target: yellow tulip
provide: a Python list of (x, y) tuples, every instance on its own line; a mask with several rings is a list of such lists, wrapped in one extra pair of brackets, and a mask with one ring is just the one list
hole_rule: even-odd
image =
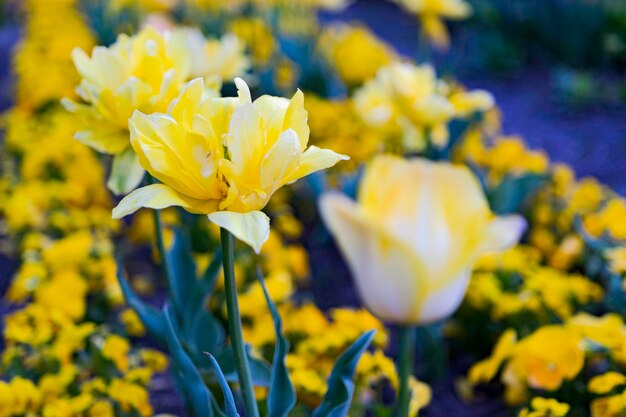
[(277, 189), (314, 172), (332, 166), (346, 157), (327, 150), (307, 145), (309, 132), (303, 94), (300, 90), (290, 99), (268, 96), (261, 96), (253, 102), (247, 84), (241, 79), (235, 79), (238, 90), (238, 98), (214, 98), (206, 96), (203, 80), (197, 79), (190, 82), (172, 104), (169, 114), (156, 113), (151, 115), (135, 112), (130, 121), (131, 143), (141, 165), (163, 184), (154, 184), (136, 190), (123, 199), (113, 211), (114, 218), (120, 218), (144, 207), (159, 209), (171, 206), (179, 206), (193, 213), (208, 214), (210, 220), (225, 228), (258, 251), (269, 236), (269, 219), (261, 211)]
[(212, 82), (211, 88), (218, 90), (222, 81), (241, 75), (247, 70), (250, 64), (244, 53), (244, 45), (233, 35), (226, 35), (219, 40), (206, 40), (200, 31), (187, 28), (177, 28), (161, 34), (153, 28), (147, 27), (134, 36), (120, 35), (115, 43), (109, 47), (96, 46), (90, 57), (81, 49), (74, 50), (72, 56), (76, 67), (82, 79), (77, 92), (84, 103), (77, 103), (65, 98), (62, 102), (67, 110), (77, 115), (82, 124), (75, 136), (80, 141), (100, 152), (115, 155), (109, 187), (115, 194), (125, 194), (136, 188), (145, 174), (139, 163), (129, 143), (128, 120), (136, 109), (147, 114), (167, 111), (170, 103), (180, 93), (181, 89), (190, 78), (201, 76)]
[(390, 322), (405, 325), (430, 323), (447, 317), (453, 313), (462, 300), (473, 265), (478, 256), (489, 251), (505, 249), (515, 244), (525, 228), (525, 220), (518, 216), (495, 217), (490, 211), (479, 182), (467, 168), (446, 163), (436, 163), (421, 159), (405, 160), (401, 158), (383, 155), (374, 159), (367, 169), (360, 185), (357, 203), (342, 194), (333, 192), (323, 195), (320, 202), (322, 216), (328, 228), (335, 238), (349, 265), (364, 304), (377, 316)]

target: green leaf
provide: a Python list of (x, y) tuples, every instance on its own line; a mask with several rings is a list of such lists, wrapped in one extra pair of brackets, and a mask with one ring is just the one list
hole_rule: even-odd
[(215, 352), (225, 344), (226, 340), (226, 334), (221, 322), (202, 306), (197, 312), (195, 317), (190, 323), (186, 323), (185, 340), (191, 355), (196, 363), (200, 363), (204, 355), (204, 352)]
[(224, 396), (224, 400), (226, 408), (226, 415), (229, 417), (239, 417), (232, 392), (220, 367), (213, 355), (212, 356), (209, 352), (205, 352), (209, 357), (218, 379), (219, 384), (222, 390)]
[(376, 331), (372, 330), (361, 336), (338, 358), (328, 379), (328, 388), (322, 403), (314, 410), (313, 417), (347, 417), (354, 392), (354, 384), (353, 380), (357, 365), (360, 358), (372, 341)]
[(143, 302), (133, 291), (124, 275), (122, 263), (118, 261), (117, 266), (117, 277), (125, 299), (127, 303), (137, 314), (151, 336), (164, 345), (165, 343), (166, 325), (162, 313), (157, 309)]
[(527, 174), (519, 176), (505, 176), (496, 188), (488, 191), (488, 197), (492, 210), (497, 214), (501, 215), (519, 212), (524, 202), (542, 186), (548, 179), (546, 175), (532, 174)]
[(167, 252), (165, 262), (167, 262), (170, 275), (169, 290), (174, 309), (182, 323), (189, 323), (192, 318), (192, 314), (189, 301), (196, 296), (195, 289), (197, 281), (196, 274), (196, 266), (192, 254), (191, 245), (188, 236), (178, 229), (174, 229), (174, 240), (172, 248)]
[(166, 324), (166, 338), (173, 367), (179, 376), (179, 380), (182, 381), (182, 387), (188, 399), (195, 416), (196, 417), (213, 417), (214, 415), (211, 405), (212, 401), (212, 395), (205, 385), (199, 372), (188, 355), (184, 350), (177, 335), (169, 306), (166, 304), (163, 308), (163, 312)]
[[(251, 354), (251, 350), (249, 345), (246, 345), (246, 349), (253, 383), (254, 386), (268, 387), (271, 375), (270, 366), (266, 361)], [(232, 348), (228, 346), (221, 351), (216, 355), (216, 359), (229, 382), (238, 382), (238, 378), (235, 366), (234, 356)]]
[(276, 344), (273, 359), (267, 399), (268, 413), (268, 417), (286, 417), (296, 403), (296, 395), (294, 387), (291, 381), (285, 361), (286, 356), (289, 350), (289, 343), (282, 330), (282, 321), (276, 307), (267, 290), (261, 270), (257, 266), (257, 275), (273, 319), (276, 338)]
[(113, 161), (109, 178), (107, 182), (107, 187), (116, 195), (123, 195), (129, 193), (138, 187), (145, 175), (145, 171), (138, 161), (138, 159), (133, 149), (129, 146), (122, 153), (115, 155)]

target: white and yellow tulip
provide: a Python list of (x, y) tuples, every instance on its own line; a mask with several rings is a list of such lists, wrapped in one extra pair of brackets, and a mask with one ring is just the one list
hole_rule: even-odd
[(492, 214), (478, 180), (466, 167), (417, 159), (407, 160), (397, 157), (383, 155), (374, 159), (366, 170), (356, 202), (335, 191), (322, 196), (320, 203), (322, 217), (347, 261), (364, 304), (377, 316), (390, 322), (407, 326), (431, 323), (450, 316), (460, 304), (466, 289), (474, 261), (484, 252), (505, 249), (515, 244), (525, 229), (526, 223), (522, 217), (513, 215), (498, 218)]

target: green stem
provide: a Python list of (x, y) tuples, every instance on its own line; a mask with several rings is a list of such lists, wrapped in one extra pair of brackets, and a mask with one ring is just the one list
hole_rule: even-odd
[(234, 354), (236, 368), (243, 397), (246, 417), (259, 417), (259, 413), (254, 393), (251, 375), (243, 339), (241, 320), (238, 303), (237, 289), (234, 272), (234, 240), (232, 234), (224, 228), (220, 229), (221, 235), (222, 250), (224, 273), (226, 300), (230, 338)]
[(164, 241), (162, 220), (160, 211), (155, 209), (156, 210), (152, 210), (153, 214), (154, 225), (157, 248), (160, 258), (163, 273), (167, 287), (169, 288), (171, 275), (170, 277), (169, 265), (166, 258), (167, 254)]
[(400, 326), (398, 329), (398, 363), (399, 381), (400, 385), (397, 400), (397, 417), (408, 417), (411, 394), (409, 384), (409, 380), (414, 371), (415, 348), (415, 341), (416, 335), (415, 328), (410, 326)]

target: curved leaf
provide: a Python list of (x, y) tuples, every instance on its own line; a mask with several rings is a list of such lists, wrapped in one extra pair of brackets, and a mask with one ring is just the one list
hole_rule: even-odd
[(314, 410), (313, 417), (347, 417), (354, 392), (354, 384), (353, 379), (358, 362), (361, 356), (370, 344), (376, 331), (372, 330), (361, 336), (338, 358), (328, 379), (328, 388), (322, 403)]
[[(268, 387), (271, 375), (270, 366), (266, 361), (251, 354), (251, 350), (249, 345), (246, 345), (246, 350), (250, 367), (251, 374), (254, 386)], [(221, 351), (216, 355), (216, 359), (229, 382), (238, 382), (238, 378), (235, 366), (234, 355), (231, 346), (228, 346)]]
[(282, 321), (276, 307), (267, 290), (261, 270), (257, 266), (257, 275), (273, 319), (276, 338), (276, 343), (271, 370), (271, 373), (267, 398), (268, 417), (286, 417), (296, 403), (296, 395), (285, 361), (286, 356), (289, 350), (289, 343), (282, 330)]
[(169, 306), (165, 305), (163, 309), (166, 325), (166, 338), (173, 364), (173, 367), (179, 375), (179, 379), (184, 382), (182, 387), (187, 396), (192, 409), (196, 417), (213, 417), (214, 413), (211, 405), (212, 401), (212, 395), (205, 385), (198, 370), (184, 350), (176, 333)]
[(125, 299), (128, 305), (135, 311), (146, 328), (149, 334), (163, 344), (165, 344), (166, 325), (162, 313), (157, 309), (143, 302), (134, 292), (130, 286), (123, 272), (123, 268), (120, 261), (117, 262), (117, 277)]
[(205, 352), (209, 357), (218, 379), (219, 384), (222, 390), (224, 396), (224, 400), (226, 408), (226, 415), (229, 417), (239, 417), (236, 407), (233, 395), (229, 385), (215, 358), (209, 352)]

